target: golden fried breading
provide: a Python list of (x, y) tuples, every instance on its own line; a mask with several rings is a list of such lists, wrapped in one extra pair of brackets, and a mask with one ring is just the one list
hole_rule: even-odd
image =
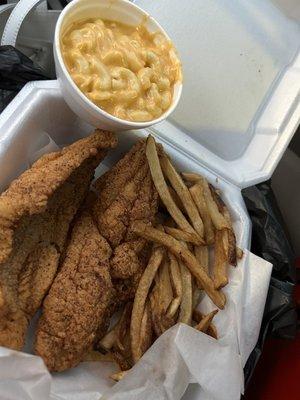
[[(139, 258), (137, 254), (129, 242), (125, 242), (116, 247), (115, 251), (110, 263), (110, 273), (112, 278), (118, 278), (125, 279), (135, 274), (141, 267)], [(124, 270), (124, 266), (128, 267)]]
[(94, 187), (99, 194), (101, 194), (101, 202), (99, 202), (97, 207), (100, 213), (107, 209), (118, 196), (121, 190), (125, 185), (128, 182), (133, 178), (146, 161), (145, 149), (146, 149), (144, 140), (140, 140), (133, 146), (129, 152), (125, 154), (123, 158), (118, 161), (112, 168), (94, 182)]
[[(126, 279), (128, 284), (136, 279), (127, 279), (132, 277), (136, 274), (140, 274), (142, 266), (139, 257), (147, 241), (136, 237), (132, 232), (131, 227), (132, 223), (137, 220), (143, 221), (148, 223), (153, 221), (157, 212), (158, 202), (158, 195), (153, 183), (145, 152), (145, 141), (141, 140), (107, 173), (96, 182), (95, 186), (98, 191), (98, 199), (95, 203), (93, 209), (94, 216), (101, 234), (108, 240), (114, 251), (111, 261), (111, 274), (113, 279)], [(121, 290), (123, 298), (124, 285), (121, 281), (117, 286)], [(133, 291), (126, 285), (126, 292), (130, 298)]]
[(28, 321), (40, 305), (56, 273), (59, 259), (64, 251), (65, 243), (70, 224), (88, 189), (96, 167), (104, 157), (107, 149), (116, 146), (116, 139), (112, 133), (96, 130), (94, 134), (71, 145), (58, 152), (52, 153), (44, 156), (12, 183), (8, 189), (0, 196), (0, 345), (18, 349), (23, 347)]
[[(95, 212), (98, 228), (100, 232), (109, 242), (112, 246), (114, 248), (120, 244), (125, 239), (130, 222), (130, 217), (131, 211), (138, 197), (139, 192), (142, 187), (148, 167), (145, 164), (130, 181), (126, 183), (119, 193), (119, 195), (105, 211), (99, 213), (99, 209), (97, 207), (98, 201), (95, 206)], [(101, 203), (101, 194), (99, 198)]]
[(55, 275), (60, 255), (55, 246), (44, 243), (40, 243), (36, 247), (29, 255), (19, 276), (19, 283), (18, 290), (19, 302), (22, 310), (26, 310), (27, 315), (34, 315), (35, 311), (38, 309), (45, 294), (49, 289)]
[(113, 291), (109, 270), (109, 260), (111, 253), (111, 249), (108, 243), (99, 233), (89, 213), (85, 210), (75, 223), (67, 250), (65, 260), (53, 283), (49, 292), (43, 303), (43, 312), (38, 325), (35, 348), (37, 354), (41, 356), (50, 371), (61, 371), (75, 366), (81, 361), (85, 354), (91, 347), (97, 338), (97, 333), (106, 323), (107, 310), (111, 302)]

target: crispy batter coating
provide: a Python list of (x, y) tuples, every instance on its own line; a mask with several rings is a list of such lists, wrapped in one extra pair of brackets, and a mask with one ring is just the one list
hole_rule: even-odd
[(84, 211), (75, 224), (72, 233), (71, 239), (67, 249), (65, 260), (51, 287), (50, 291), (43, 303), (43, 312), (38, 325), (35, 349), (37, 354), (41, 356), (50, 371), (61, 371), (75, 366), (81, 361), (85, 354), (91, 347), (97, 338), (97, 333), (106, 323), (107, 310), (112, 298), (113, 289), (109, 271), (109, 260), (111, 253), (111, 249), (108, 243), (99, 233), (97, 228), (88, 212)]
[(123, 158), (118, 161), (116, 165), (99, 178), (97, 180), (94, 185), (96, 190), (101, 196), (101, 202), (98, 203), (97, 207), (100, 213), (106, 210), (119, 195), (120, 191), (125, 185), (129, 181), (135, 176), (138, 170), (142, 167), (146, 160), (145, 149), (145, 140), (140, 140), (134, 145), (130, 151), (125, 154)]
[(56, 274), (59, 259), (64, 252), (66, 239), (70, 224), (88, 189), (96, 167), (108, 149), (116, 146), (116, 139), (112, 133), (97, 130), (94, 134), (71, 145), (58, 152), (52, 153), (44, 156), (18, 178), (12, 182), (8, 189), (0, 196), (0, 345), (18, 349), (23, 347), (28, 321), (40, 305)]
[(131, 226), (134, 221), (139, 220), (149, 223), (153, 221), (157, 212), (158, 204), (158, 195), (153, 183), (145, 152), (146, 145), (144, 140), (141, 140), (109, 171), (94, 184), (98, 193), (98, 198), (92, 210), (100, 232), (108, 241), (113, 249), (113, 256), (111, 262), (111, 274), (116, 283), (117, 296), (127, 301), (134, 296), (134, 291), (136, 284), (136, 276), (140, 276), (141, 272), (144, 268), (141, 259), (146, 242), (145, 240), (137, 238), (131, 231)]
[[(138, 272), (141, 267), (139, 258), (137, 254), (134, 250), (129, 242), (125, 242), (116, 247), (110, 265), (110, 271), (112, 278), (118, 278), (125, 279), (133, 275)], [(124, 271), (124, 264), (128, 267), (126, 271)]]

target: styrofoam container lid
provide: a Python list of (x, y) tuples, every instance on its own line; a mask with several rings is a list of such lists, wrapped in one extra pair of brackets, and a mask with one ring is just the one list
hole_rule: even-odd
[(200, 0), (135, 0), (135, 2), (158, 20), (170, 34), (179, 52), (183, 66), (184, 82), (182, 98), (176, 110), (169, 119), (153, 128), (157, 135), (171, 143), (205, 166), (242, 188), (269, 179), (300, 121), (300, 57), (299, 53), (300, 33), (299, 23), (290, 19), (278, 8), (268, 0), (216, 0), (212, 1)]

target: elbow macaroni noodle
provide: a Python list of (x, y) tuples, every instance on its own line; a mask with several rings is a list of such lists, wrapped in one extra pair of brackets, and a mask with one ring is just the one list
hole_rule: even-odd
[(171, 105), (175, 83), (181, 80), (181, 66), (172, 43), (160, 33), (151, 34), (141, 25), (134, 27), (117, 22), (98, 19), (76, 22), (67, 28), (61, 38), (61, 48), (66, 66), (72, 78), (81, 91), (95, 104), (107, 112), (119, 118), (131, 121), (149, 121), (161, 116)]

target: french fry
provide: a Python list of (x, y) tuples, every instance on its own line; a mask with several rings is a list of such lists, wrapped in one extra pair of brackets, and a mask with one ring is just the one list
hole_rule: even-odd
[(98, 346), (106, 350), (110, 350), (112, 347), (116, 346), (119, 350), (123, 351), (124, 349), (123, 341), (129, 327), (132, 307), (132, 303), (130, 302), (125, 305), (125, 306), (117, 322), (106, 334), (100, 341), (98, 344)]
[(169, 307), (166, 315), (171, 318), (175, 317), (176, 314), (178, 310), (181, 303), (181, 299), (177, 297), (173, 299)]
[(88, 362), (95, 361), (108, 362), (112, 362), (114, 361), (112, 356), (111, 353), (107, 352), (108, 353), (103, 354), (98, 351), (97, 351), (92, 350), (85, 354), (85, 355), (82, 361)]
[(195, 285), (195, 287), (193, 291), (193, 309), (197, 307), (199, 303), (201, 298), (201, 294), (202, 294), (200, 289)]
[(186, 173), (185, 172), (181, 173), (181, 174), (184, 180), (186, 180), (188, 182), (193, 183), (197, 183), (200, 179), (201, 181), (202, 176), (196, 173)]
[[(208, 328), (206, 333), (212, 337), (216, 339), (218, 339), (218, 335), (217, 330), (213, 322), (211, 322)], [(193, 319), (198, 325), (200, 322), (204, 317), (204, 316), (198, 309), (194, 309), (193, 312)]]
[(171, 252), (168, 253), (170, 261), (169, 267), (171, 280), (175, 296), (172, 301), (169, 307), (167, 314), (168, 316), (173, 317), (175, 316), (181, 303), (182, 297), (182, 281), (179, 264), (176, 258)]
[(205, 198), (203, 192), (203, 186), (199, 180), (198, 179), (198, 183), (197, 183), (189, 189), (193, 199), (197, 207), (202, 218), (203, 223), (204, 227), (204, 237), (207, 244), (212, 244), (214, 241), (214, 229), (210, 215)]
[(223, 240), (226, 256), (229, 264), (236, 267), (237, 263), (236, 242), (236, 240), (235, 235), (233, 229), (227, 229), (226, 234), (225, 232), (223, 236)]
[(190, 271), (201, 284), (208, 295), (217, 307), (223, 309), (225, 305), (226, 301), (225, 295), (222, 292), (215, 290), (213, 281), (207, 274), (203, 268), (198, 262), (193, 254), (178, 241), (171, 236), (152, 227), (140, 221), (135, 221), (132, 225), (133, 232), (140, 236), (164, 246), (188, 267)]
[(236, 239), (233, 228), (232, 229), (228, 231), (229, 246), (228, 255), (228, 259), (229, 263), (233, 266), (235, 266), (237, 265), (237, 261), (236, 244)]
[(195, 256), (198, 261), (203, 268), (204, 268), (208, 275), (209, 273), (209, 254), (208, 247), (206, 246), (194, 246), (194, 250)]
[(208, 328), (206, 333), (210, 336), (216, 339), (217, 341), (218, 337), (217, 329), (213, 322), (211, 322)]
[(202, 318), (201, 320), (194, 328), (204, 333), (206, 333), (212, 321), (212, 320), (216, 314), (217, 314), (218, 310), (214, 310)]
[(243, 250), (238, 247), (236, 249), (236, 253), (237, 257), (239, 260), (243, 258)]
[(193, 303), (192, 305), (193, 298), (192, 285), (192, 276), (188, 268), (180, 261), (179, 263), (182, 281), (182, 297), (179, 314), (178, 321), (179, 322), (185, 323), (189, 325), (191, 324)]
[(160, 278), (159, 280), (160, 300), (162, 312), (162, 314), (165, 314), (170, 304), (173, 299), (173, 293), (172, 286), (169, 273), (169, 261), (166, 257), (162, 264), (159, 273)]
[(130, 354), (123, 353), (113, 348), (111, 351), (111, 352), (114, 362), (116, 362), (121, 370), (124, 371), (126, 371), (130, 369), (133, 365), (132, 359)]
[(210, 188), (207, 181), (203, 178), (203, 184), (204, 192), (203, 190), (204, 195), (210, 214), (213, 223), (216, 229), (220, 230), (228, 228), (229, 230), (230, 226), (228, 222), (224, 217), (222, 213), (219, 210), (218, 206), (214, 200), (211, 193)]
[(176, 228), (165, 226), (164, 225), (164, 229), (165, 231), (176, 239), (182, 241), (191, 243), (197, 245), (203, 245), (205, 242), (201, 239), (199, 235), (192, 233), (186, 232)]
[(228, 209), (215, 188), (211, 185), (209, 185), (210, 190), (213, 198), (218, 207), (219, 211), (224, 217), (228, 225), (227, 234), (224, 234), (223, 239), (225, 247), (226, 255), (227, 255), (228, 263), (236, 267), (237, 263), (236, 244), (236, 240), (232, 225), (232, 220), (231, 222), (230, 214)]
[(197, 208), (193, 201), (193, 200), (189, 191), (182, 179), (180, 175), (176, 170), (167, 156), (163, 154), (160, 159), (162, 170), (164, 174), (168, 179), (181, 201), (186, 211), (195, 230), (202, 239), (204, 235), (204, 228), (202, 220), (200, 216)]
[(113, 328), (109, 330), (106, 334), (99, 342), (99, 347), (100, 347), (106, 350), (110, 350), (116, 342), (117, 338), (117, 336), (118, 322)]
[(167, 329), (174, 324), (174, 319), (167, 312), (173, 300), (173, 292), (169, 272), (169, 260), (165, 259), (160, 269), (156, 275), (155, 280), (156, 284), (152, 292), (152, 297), (150, 300), (154, 329), (157, 335), (158, 336), (164, 332)]
[(197, 182), (197, 187), (201, 186), (208, 210), (212, 221), (215, 228), (219, 230), (227, 228), (230, 228), (230, 226), (223, 215), (219, 210), (218, 204), (215, 201), (211, 192), (211, 190), (207, 180), (199, 175), (199, 179)]
[(151, 313), (150, 304), (147, 302), (145, 306), (144, 312), (141, 323), (140, 331), (140, 335), (139, 352), (142, 355), (146, 352), (151, 345), (152, 343), (152, 328)]
[[(149, 290), (151, 286), (154, 279), (156, 273), (163, 259), (164, 254), (164, 250), (160, 247), (154, 248), (148, 264), (139, 282), (136, 292), (133, 304), (131, 319), (130, 331), (131, 343), (132, 354), (134, 362), (137, 362), (141, 356), (139, 344), (140, 342), (140, 332), (141, 322), (143, 317), (145, 305)], [(158, 232), (163, 233), (158, 230)]]
[(198, 323), (202, 320), (203, 316), (203, 314), (196, 308), (194, 308), (193, 311), (192, 315), (192, 319), (197, 323)]
[(215, 255), (213, 267), (213, 277), (215, 288), (219, 289), (223, 287), (228, 284), (227, 270), (227, 266), (228, 262), (226, 252), (224, 248), (224, 243), (223, 238), (227, 236), (227, 230), (222, 230), (220, 231), (216, 231), (215, 240)]
[(121, 380), (127, 375), (128, 371), (128, 370), (126, 371), (120, 371), (111, 375), (110, 374), (110, 378), (118, 382), (119, 381)]
[(126, 351), (128, 346), (128, 342), (127, 344), (126, 341), (130, 327), (132, 308), (132, 302), (128, 302), (125, 306), (122, 313), (116, 329), (116, 336), (117, 336), (115, 344), (118, 349), (122, 352)]
[(185, 213), (186, 211), (181, 199), (180, 198), (177, 193), (173, 188), (173, 187), (168, 185), (169, 193), (170, 191), (171, 196), (173, 199), (175, 203), (182, 213)]
[(150, 301), (150, 305), (152, 322), (153, 329), (157, 337), (158, 337), (163, 333), (163, 329), (160, 322), (160, 305), (158, 295), (158, 291), (156, 287), (156, 285), (149, 296)]
[(160, 298), (158, 294), (159, 290), (158, 291), (156, 286), (150, 295), (150, 297), (151, 315), (153, 328), (156, 335), (158, 337), (166, 330), (172, 326), (175, 322), (174, 318), (169, 315), (167, 314), (169, 313), (164, 313), (160, 303)]
[(166, 207), (168, 211), (179, 227), (183, 230), (191, 233), (195, 232), (193, 228), (180, 210), (175, 203), (168, 189), (168, 187), (164, 178), (161, 167), (154, 138), (149, 134), (147, 141), (146, 150), (146, 154), (149, 166), (151, 173), (152, 179), (162, 201)]

